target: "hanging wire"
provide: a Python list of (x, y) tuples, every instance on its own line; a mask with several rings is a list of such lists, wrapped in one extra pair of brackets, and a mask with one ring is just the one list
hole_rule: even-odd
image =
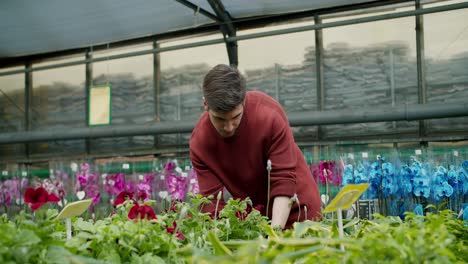
[(106, 78), (106, 85), (109, 86), (109, 45), (110, 45), (108, 41), (107, 45), (106, 56), (106, 65), (107, 69)]
[(444, 52), (448, 50), (452, 44), (454, 44), (463, 34), (468, 28), (468, 23), (458, 34), (455, 38), (455, 39), (450, 42), (446, 47), (442, 49), (436, 57), (436, 60), (438, 60)]
[[(22, 108), (10, 97), (1, 89), (0, 88), (0, 93), (4, 95), (5, 98), (16, 108), (23, 114), (25, 114), (25, 110)], [(32, 113), (37, 114), (35, 115), (40, 116), (40, 113), (38, 112), (31, 106), (30, 108)], [(31, 118), (30, 121), (33, 125), (38, 126), (40, 125), (35, 120)]]
[[(91, 45), (90, 48), (90, 55), (92, 56), (91, 59), (94, 57), (93, 49), (93, 45)], [(91, 87), (94, 86), (94, 78), (95, 77), (91, 76)], [(94, 62), (90, 62), (91, 64)]]
[(23, 109), (18, 105), (14, 102), (14, 100), (9, 97), (2, 89), (0, 89), (0, 93), (2, 93), (9, 102), (23, 113), (25, 112), (24, 109)]

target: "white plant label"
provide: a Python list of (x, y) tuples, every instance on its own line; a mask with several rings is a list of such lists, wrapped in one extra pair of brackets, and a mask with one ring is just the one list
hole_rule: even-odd
[(78, 193), (76, 194), (78, 199), (81, 200), (85, 197), (86, 193), (83, 191), (78, 191), (80, 192), (76, 192)]
[(77, 172), (78, 168), (78, 164), (74, 162), (73, 161), (70, 165), (70, 167), (73, 172)]
[(129, 169), (130, 167), (131, 166), (127, 163), (124, 163), (122, 166), (123, 169)]
[(368, 158), (368, 153), (366, 152), (362, 152), (362, 158)]
[(422, 150), (420, 149), (416, 149), (415, 152), (416, 155), (422, 155)]

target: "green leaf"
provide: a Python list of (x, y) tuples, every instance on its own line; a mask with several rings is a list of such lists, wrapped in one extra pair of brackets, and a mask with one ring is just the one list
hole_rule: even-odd
[(211, 230), (207, 235), (207, 239), (211, 242), (212, 245), (216, 255), (220, 256), (225, 255), (232, 255), (232, 252), (224, 245), (221, 242)]
[(33, 231), (29, 230), (21, 230), (17, 236), (16, 237), (14, 243), (14, 245), (18, 247), (25, 246), (29, 246), (37, 244), (41, 242), (41, 240)]
[(355, 225), (359, 223), (361, 221), (357, 218), (355, 218), (353, 219), (343, 226), (343, 229), (345, 229)]
[(323, 249), (324, 247), (321, 245), (317, 246), (315, 246), (307, 248), (307, 249), (290, 252), (285, 253), (277, 255), (277, 256), (276, 260), (279, 262), (287, 260), (289, 262), (298, 258), (303, 257), (307, 255), (318, 251)]
[(279, 239), (279, 237), (274, 230), (274, 228), (269, 225), (266, 225), (264, 226), (266, 234), (271, 238), (275, 239)]
[(47, 263), (56, 264), (104, 264), (108, 263), (98, 260), (86, 257), (73, 255), (69, 251), (62, 247), (56, 246), (50, 246), (47, 251), (46, 258)]
[(47, 220), (51, 220), (55, 218), (58, 214), (58, 210), (54, 209), (48, 209), (46, 212), (46, 218)]
[(130, 261), (131, 264), (144, 264), (148, 263), (157, 264), (165, 264), (166, 262), (161, 257), (152, 255), (151, 253), (147, 253), (139, 257), (137, 254), (132, 254)]
[(112, 248), (109, 248), (105, 250), (102, 250), (98, 257), (98, 259), (101, 259), (106, 261), (110, 263), (114, 263), (116, 264), (121, 263), (121, 259), (119, 254), (116, 250)]
[[(138, 226), (134, 222), (128, 221), (126, 222), (125, 222), (124, 226), (124, 230), (127, 232), (132, 233), (136, 233), (138, 230)], [(140, 222), (139, 224), (141, 224)]]
[(89, 222), (83, 221), (84, 220), (80, 218), (74, 223), (74, 227), (76, 231), (84, 231), (92, 233), (96, 233), (96, 229), (94, 225), (93, 224)]

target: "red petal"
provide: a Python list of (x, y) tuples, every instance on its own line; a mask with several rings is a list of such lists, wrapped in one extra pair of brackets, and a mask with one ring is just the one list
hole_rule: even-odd
[(136, 203), (130, 210), (128, 214), (128, 218), (133, 220), (134, 219), (138, 217), (139, 211), (139, 207)]
[(34, 193), (35, 198), (35, 202), (39, 202), (44, 203), (48, 202), (48, 197), (49, 195), (47, 191), (42, 187), (38, 187), (35, 191), (35, 195)]
[(32, 203), (30, 206), (30, 208), (34, 211), (40, 208), (44, 203), (40, 203), (41, 202), (37, 203)]
[(61, 199), (54, 194), (52, 193), (48, 195), (48, 197), (47, 201), (50, 202), (59, 202), (60, 200)]
[(136, 196), (137, 200), (139, 200), (144, 201), (147, 197), (147, 193), (145, 192), (138, 192)]
[(114, 203), (114, 206), (116, 206), (123, 203), (124, 202), (128, 199), (132, 199), (133, 198), (133, 194), (129, 192), (125, 191), (121, 191), (123, 192), (119, 193)]
[(142, 211), (142, 215), (146, 217), (146, 219), (156, 219), (156, 216), (154, 211), (153, 208), (147, 205), (145, 205), (141, 207)]
[(25, 204), (26, 203), (32, 203), (34, 202), (34, 198), (35, 190), (33, 188), (29, 187), (28, 187), (25, 192), (24, 197)]
[(184, 235), (180, 232), (177, 232), (177, 238), (181, 240), (184, 240), (185, 239)]

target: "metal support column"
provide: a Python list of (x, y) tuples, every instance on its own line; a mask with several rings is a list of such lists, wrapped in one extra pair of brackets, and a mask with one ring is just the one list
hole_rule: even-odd
[[(424, 32), (423, 15), (416, 15), (416, 40), (417, 62), (417, 68), (418, 90), (418, 104), (427, 104), (427, 92), (425, 76), (425, 67), (424, 44)], [(426, 122), (423, 120), (419, 120), (419, 136), (426, 136)], [(421, 0), (416, 0), (416, 11), (421, 9)]]
[(208, 0), (210, 5), (215, 12), (217, 16), (221, 21), (221, 23), (218, 22), (226, 44), (229, 60), (230, 65), (238, 66), (238, 48), (237, 41), (227, 41), (227, 37), (228, 38), (236, 37), (236, 30), (232, 22), (231, 16), (225, 9), (223, 3), (219, 0)]
[[(325, 111), (325, 93), (323, 73), (323, 34), (322, 29), (317, 29), (315, 32), (315, 50), (316, 72), (316, 79), (317, 111)], [(323, 128), (320, 126), (318, 126), (317, 131), (317, 139), (319, 140), (323, 138)], [(317, 15), (315, 15), (314, 20), (315, 25), (320, 25), (322, 22), (321, 18)]]
[[(158, 53), (154, 53), (153, 56), (153, 78), (154, 100), (154, 113), (155, 119), (154, 117), (155, 122), (160, 122), (160, 99), (161, 73), (161, 69), (160, 64), (161, 66), (160, 54)], [(159, 137), (158, 135), (154, 135), (154, 148), (158, 148), (157, 147), (159, 143)], [(160, 44), (156, 41), (153, 42), (153, 47), (154, 49), (158, 49)]]
[[(24, 125), (25, 131), (29, 131), (33, 128), (31, 127), (32, 109), (32, 94), (33, 80), (32, 71), (26, 71), (25, 74), (25, 84), (24, 105)], [(26, 143), (25, 146), (25, 151), (26, 157), (30, 158), (29, 157), (31, 152), (30, 146), (31, 148), (30, 143)], [(32, 68), (32, 64), (31, 62), (27, 62), (25, 66), (26, 70), (30, 70)]]
[[(85, 56), (87, 61), (89, 60), (90, 61), (85, 64), (85, 90), (86, 94), (85, 96), (86, 100), (85, 107), (86, 118), (86, 122), (85, 126), (89, 127), (89, 115), (90, 117), (89, 108), (89, 99), (90, 89), (93, 84), (93, 65), (91, 61), (93, 56), (92, 51), (87, 51)], [(86, 138), (88, 139), (85, 139), (85, 150), (86, 154), (90, 154), (91, 150), (91, 139)]]

